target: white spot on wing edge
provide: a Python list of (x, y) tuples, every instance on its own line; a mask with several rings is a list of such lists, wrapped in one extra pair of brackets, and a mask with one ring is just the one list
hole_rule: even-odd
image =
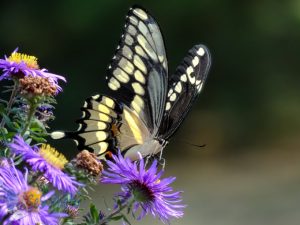
[(205, 50), (201, 47), (200, 47), (197, 52), (197, 53), (199, 56), (203, 56), (205, 54)]
[(177, 96), (176, 93), (174, 93), (170, 96), (169, 100), (173, 102), (174, 101), (175, 101)]
[(191, 76), (191, 73), (195, 71), (194, 70), (192, 66), (189, 66), (186, 71), (187, 73), (187, 77), (188, 75), (189, 81), (192, 83), (190, 84), (194, 84), (196, 79), (195, 76)]
[(65, 137), (65, 133), (60, 131), (55, 131), (50, 134), (50, 135), (52, 139), (60, 139)]
[(186, 82), (187, 81), (187, 77), (186, 74), (182, 74), (180, 78), (180, 79), (182, 82)]
[(172, 87), (169, 91), (167, 96), (170, 97), (173, 92), (173, 91)]
[(197, 88), (198, 92), (200, 92), (203, 86), (203, 83), (202, 83), (198, 85)]
[(168, 102), (167, 101), (165, 109), (166, 111), (170, 110), (171, 106), (171, 104), (172, 103)]
[(196, 55), (192, 61), (193, 66), (196, 67), (199, 63), (199, 57), (197, 56)]
[(78, 131), (80, 131), (82, 128), (82, 124), (79, 124), (79, 126), (77, 130)]
[(188, 76), (190, 76), (190, 74), (194, 71), (192, 66), (189, 66), (186, 70)]
[(202, 80), (200, 79), (198, 80), (196, 80), (195, 84), (198, 85), (200, 84)]
[(178, 82), (175, 87), (175, 91), (178, 93), (181, 93), (182, 89), (182, 86), (181, 82)]
[(101, 96), (98, 94), (93, 96), (92, 95), (92, 99), (96, 100), (97, 99)]

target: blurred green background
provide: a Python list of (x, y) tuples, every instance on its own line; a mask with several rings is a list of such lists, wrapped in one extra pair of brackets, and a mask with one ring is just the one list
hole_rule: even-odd
[[(248, 1), (211, 1), (207, 0), (197, 1), (188, 0), (184, 1), (69, 1), (1, 1), (0, 6), (0, 54), (9, 54), (18, 46), (22, 52), (37, 56), (40, 64), (55, 73), (65, 75), (68, 81), (67, 85), (63, 85), (65, 91), (57, 97), (56, 120), (50, 124), (52, 129), (74, 130), (78, 127), (74, 122), (81, 114), (79, 109), (86, 97), (104, 90), (106, 69), (118, 43), (127, 10), (132, 4), (137, 3), (149, 10), (159, 23), (165, 39), (170, 71), (174, 71), (177, 65), (192, 46), (199, 43), (206, 44), (210, 49), (213, 60), (211, 71), (205, 87), (198, 101), (179, 131), (165, 150), (166, 166), (166, 175), (177, 175), (175, 189), (184, 190), (184, 201), (188, 205), (185, 217), (172, 223), (190, 225), (194, 224), (209, 225), (298, 225), (300, 220), (300, 102), (299, 77), (300, 31), (300, 1), (295, 0), (279, 1), (264, 0)], [(94, 194), (99, 208), (104, 199), (110, 202), (110, 196), (119, 187), (99, 186)], [(57, 141), (51, 143), (71, 157), (76, 154), (76, 148), (71, 141)], [(150, 217), (141, 224), (161, 224)], [(206, 144), (206, 148), (196, 148), (184, 142), (196, 144)]]

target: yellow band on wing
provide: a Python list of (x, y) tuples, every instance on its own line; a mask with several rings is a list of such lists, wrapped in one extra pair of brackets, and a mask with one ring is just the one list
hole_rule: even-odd
[(126, 109), (124, 109), (123, 114), (124, 112), (124, 117), (135, 139), (138, 144), (143, 144), (144, 142), (141, 129), (140, 128), (138, 125), (138, 121), (135, 115), (131, 113)]

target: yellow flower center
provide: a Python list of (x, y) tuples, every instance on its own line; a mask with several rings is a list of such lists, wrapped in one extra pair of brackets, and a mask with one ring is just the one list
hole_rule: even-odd
[(29, 68), (34, 69), (39, 69), (39, 67), (37, 63), (37, 58), (34, 56), (32, 56), (16, 52), (13, 52), (9, 57), (7, 60), (11, 62), (19, 63), (24, 62)]
[(37, 189), (38, 188), (32, 187), (27, 191), (22, 193), (20, 201), (21, 200), (24, 204), (24, 206), (28, 209), (36, 209), (40, 206), (41, 202), (41, 200), (42, 192)]
[(68, 161), (64, 155), (60, 153), (54, 148), (53, 148), (49, 145), (43, 144), (39, 150), (39, 154), (50, 164), (55, 167), (59, 169), (63, 169), (66, 163), (68, 163)]

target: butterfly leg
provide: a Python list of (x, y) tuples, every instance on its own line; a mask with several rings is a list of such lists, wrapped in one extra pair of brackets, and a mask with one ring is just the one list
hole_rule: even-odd
[(166, 169), (165, 168), (166, 162), (165, 158), (160, 158), (159, 163), (162, 167), (162, 170)]
[(159, 160), (163, 159), (162, 158), (163, 151), (166, 146), (168, 143), (169, 142), (163, 139), (161, 141), (162, 148), (160, 152)]
[(150, 160), (152, 156), (151, 155), (147, 155), (149, 156), (146, 156), (145, 167), (146, 167)]
[[(161, 151), (160, 152), (159, 159), (159, 163), (162, 167), (163, 171), (164, 170), (166, 162), (167, 161), (163, 158), (162, 154), (163, 156), (163, 153), (164, 147), (163, 147)], [(164, 146), (164, 143), (163, 145)]]
[(160, 161), (162, 159), (163, 151), (164, 147), (160, 152), (159, 159)]

